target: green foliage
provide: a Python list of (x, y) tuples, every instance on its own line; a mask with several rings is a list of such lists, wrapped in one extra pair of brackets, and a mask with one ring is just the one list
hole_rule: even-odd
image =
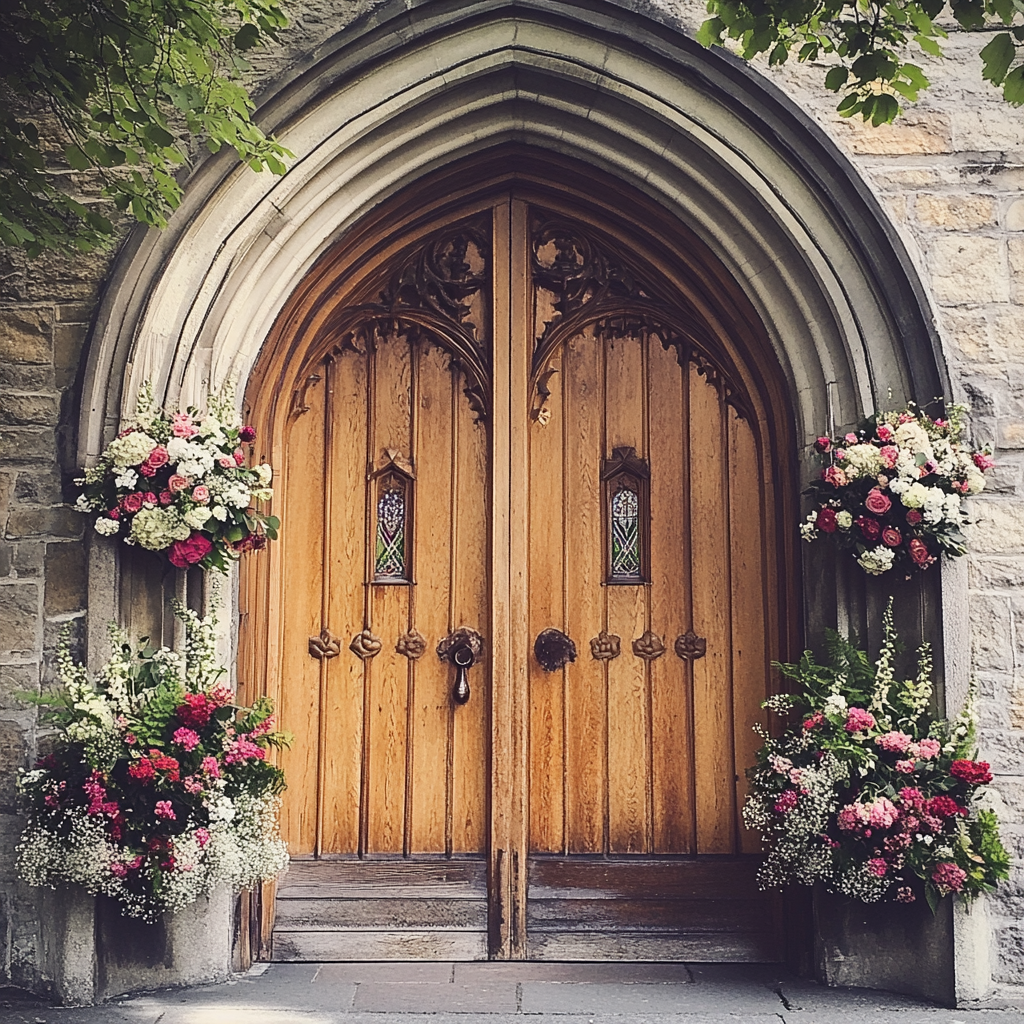
[[(36, 255), (47, 249), (90, 251), (110, 239), (109, 203), (145, 224), (162, 227), (181, 200), (182, 189), (175, 172), (188, 163), (191, 139), (198, 138), (213, 152), (229, 145), (253, 170), (284, 174), (287, 151), (252, 122), (253, 103), (239, 79), (249, 67), (243, 53), (275, 39), (286, 22), (279, 0), (6, 0), (0, 18), (0, 243)], [(60, 188), (59, 159), (52, 151), (54, 121), (60, 131), (63, 162), (98, 184), (102, 201), (86, 204), (67, 194)]]
[[(726, 38), (738, 41), (740, 53), (746, 60), (767, 52), (770, 65), (783, 63), (793, 54), (801, 61), (830, 60), (833, 64), (825, 74), (825, 88), (842, 95), (836, 110), (845, 117), (858, 115), (875, 126), (895, 120), (905, 101), (913, 102), (930, 83), (919, 66), (903, 58), (915, 47), (928, 56), (942, 55), (940, 40), (948, 35), (935, 20), (946, 6), (942, 0), (710, 0), (706, 9), (713, 16), (704, 22), (697, 37), (704, 46), (723, 45)], [(1007, 103), (1024, 105), (1024, 0), (950, 0), (951, 13), (964, 30), (1003, 28), (981, 51), (984, 78), (1001, 89)]]

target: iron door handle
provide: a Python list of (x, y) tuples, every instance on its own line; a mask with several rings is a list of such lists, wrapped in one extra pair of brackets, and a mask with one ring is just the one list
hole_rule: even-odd
[(468, 671), (483, 655), (483, 639), (479, 633), (467, 627), (460, 627), (440, 642), (437, 648), (437, 654), (442, 661), (446, 661), (456, 668), (456, 676), (452, 691), (452, 698), (455, 704), (464, 705), (469, 701), (471, 694), (468, 678)]

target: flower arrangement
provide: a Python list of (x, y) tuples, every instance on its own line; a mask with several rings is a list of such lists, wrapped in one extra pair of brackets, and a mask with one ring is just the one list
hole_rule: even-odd
[(52, 751), (18, 778), (28, 809), (28, 822), (18, 847), (18, 874), (31, 885), (75, 884), (117, 899), (124, 915), (152, 921), (163, 912), (181, 909), (225, 881), (240, 889), (276, 875), (289, 859), (278, 831), (279, 792), (284, 788), (283, 772), (267, 760), (267, 748), (288, 743), (288, 737), (272, 730), (271, 703), (263, 698), (247, 709), (234, 706), (231, 691), (222, 685), (214, 651), (214, 617), (203, 619), (176, 603), (175, 612), (185, 622), (185, 657), (165, 648), (133, 650), (123, 633), (112, 628), (113, 654), (94, 682), (71, 656), (65, 634), (58, 652), (59, 689), (53, 695), (28, 698), (46, 707), (45, 717), (56, 727)]
[(155, 406), (151, 386), (148, 382), (139, 390), (135, 422), (108, 445), (97, 463), (75, 482), (83, 489), (74, 507), (85, 514), (101, 513), (94, 521), (94, 529), (103, 536), (121, 536), (126, 543), (163, 553), (178, 569), (196, 565), (226, 573), (229, 561), (249, 550), (258, 550), (277, 537), (279, 519), (256, 510), (252, 504), (271, 501), (271, 467), (265, 463), (248, 467), (246, 449), (256, 438), (255, 428), (242, 424), (236, 412), (233, 386), (209, 396), (206, 416), (200, 416), (194, 408), (168, 415)]
[(961, 527), (968, 522), (961, 499), (980, 492), (985, 485), (984, 473), (994, 465), (989, 448), (973, 451), (961, 442), (965, 406), (951, 406), (947, 419), (935, 419), (916, 409), (877, 414), (861, 429), (839, 438), (820, 437), (814, 447), (829, 463), (809, 489), (816, 504), (801, 527), (801, 535), (810, 542), (823, 534), (835, 538), (841, 549), (850, 551), (861, 569), (872, 575), (880, 575), (898, 566), (909, 576), (934, 564), (941, 553), (957, 557), (965, 552), (965, 539)]
[(974, 724), (969, 706), (954, 723), (934, 719), (927, 711), (932, 694), (930, 653), (926, 644), (920, 649), (917, 678), (896, 681), (893, 666), (897, 645), (890, 604), (884, 618), (884, 643), (876, 664), (841, 635), (829, 633), (828, 664), (820, 666), (807, 651), (797, 665), (779, 665), (781, 671), (800, 685), (800, 693), (773, 697), (764, 704), (776, 712), (799, 715), (798, 721), (775, 738), (767, 737), (748, 776), (752, 785), (743, 811), (745, 823), (761, 833), (767, 852), (758, 877), (763, 888), (820, 881), (831, 891), (867, 902), (886, 899), (912, 903), (922, 890), (934, 910), (940, 898), (952, 892), (970, 900), (1008, 877), (1009, 857), (1000, 841), (996, 813), (974, 805), (979, 788), (992, 780), (989, 764), (974, 760)]

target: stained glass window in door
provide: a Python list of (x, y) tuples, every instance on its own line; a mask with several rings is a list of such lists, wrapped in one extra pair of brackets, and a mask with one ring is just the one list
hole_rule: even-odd
[(374, 570), (375, 580), (406, 580), (406, 498), (404, 488), (392, 482), (381, 491), (377, 506), (377, 522)]
[(623, 485), (612, 495), (610, 528), (611, 544), (611, 579), (637, 579), (640, 575), (641, 564), (640, 549), (639, 497), (636, 491)]

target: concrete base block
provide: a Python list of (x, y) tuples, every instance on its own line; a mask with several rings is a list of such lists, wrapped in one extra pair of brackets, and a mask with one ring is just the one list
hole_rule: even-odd
[(41, 890), (40, 912), (44, 974), (52, 980), (52, 992), (63, 1005), (90, 1005), (116, 996), (155, 989), (211, 983), (228, 979), (231, 973), (232, 893), (225, 886), (193, 905), (150, 924), (121, 916), (116, 901), (106, 897), (91, 897), (79, 889), (66, 887), (55, 891)]
[(951, 899), (943, 899), (934, 917), (924, 900), (909, 904), (868, 904), (835, 895), (818, 888), (814, 897), (814, 936), (815, 958), (819, 980), (830, 986), (852, 986), (886, 990), (923, 998), (945, 1006), (955, 1006), (958, 996), (955, 980), (953, 908)]

